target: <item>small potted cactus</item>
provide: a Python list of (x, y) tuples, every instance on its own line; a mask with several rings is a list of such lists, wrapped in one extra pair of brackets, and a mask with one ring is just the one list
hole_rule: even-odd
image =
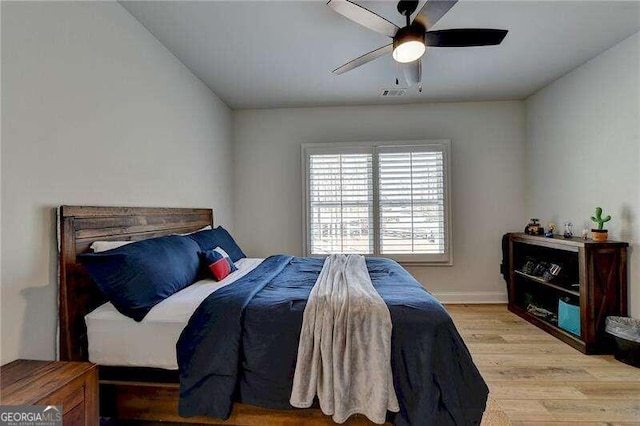
[(592, 237), (594, 241), (606, 241), (608, 238), (608, 230), (603, 229), (604, 223), (605, 223), (611, 220), (611, 216), (609, 215), (602, 217), (602, 207), (597, 207), (595, 211), (595, 216), (592, 216), (591, 219), (593, 222), (597, 224), (597, 229), (592, 229)]

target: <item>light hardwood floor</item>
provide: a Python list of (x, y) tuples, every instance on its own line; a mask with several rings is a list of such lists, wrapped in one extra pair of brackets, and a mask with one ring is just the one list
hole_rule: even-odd
[(467, 345), (496, 402), (505, 411), (513, 425), (545, 426), (550, 425), (640, 425), (640, 370), (619, 362), (611, 356), (586, 356), (508, 311), (505, 305), (446, 305)]

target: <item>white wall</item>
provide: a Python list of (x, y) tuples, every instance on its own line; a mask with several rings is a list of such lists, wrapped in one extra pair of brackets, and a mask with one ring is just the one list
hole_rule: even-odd
[[(584, 228), (591, 229), (592, 225), (589, 219), (597, 206), (602, 206), (606, 214), (611, 214), (613, 219), (605, 225), (609, 230), (609, 238), (628, 241), (636, 245), (640, 240), (640, 34), (639, 32), (561, 78), (526, 100), (527, 168), (527, 212), (544, 220), (557, 222), (572, 221), (578, 234)], [(632, 246), (630, 260), (630, 309), (633, 316), (640, 317), (640, 249)]]
[(467, 103), (287, 109), (234, 111), (234, 177), (236, 238), (250, 256), (264, 256), (276, 253), (302, 254), (302, 220), (300, 143), (382, 140), (452, 139), (452, 223), (454, 267), (414, 267), (408, 268), (425, 286), (443, 300), (460, 301), (493, 301), (506, 300), (505, 284), (499, 273), (502, 234), (507, 231), (519, 231), (526, 223), (524, 204), (524, 107), (521, 101), (508, 102)]
[(2, 222), (1, 309), (2, 333), (1, 364), (16, 358), (53, 359), (56, 332), (57, 290), (54, 207), (61, 204), (204, 207), (214, 207), (217, 222), (231, 226), (231, 111), (152, 36), (125, 10), (115, 2), (14, 3), (2, 2)]

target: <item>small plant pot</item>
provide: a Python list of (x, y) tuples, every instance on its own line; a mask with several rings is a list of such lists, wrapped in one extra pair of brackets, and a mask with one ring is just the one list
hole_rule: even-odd
[(606, 241), (608, 238), (608, 230), (591, 229), (592, 234), (592, 238), (594, 241), (601, 242)]

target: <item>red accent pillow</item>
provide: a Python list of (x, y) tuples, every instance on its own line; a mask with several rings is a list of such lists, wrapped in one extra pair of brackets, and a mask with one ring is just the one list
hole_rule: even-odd
[(237, 268), (231, 260), (228, 254), (224, 250), (217, 246), (216, 248), (205, 252), (200, 252), (201, 259), (207, 269), (215, 280), (219, 281), (223, 279), (233, 272), (237, 270)]

